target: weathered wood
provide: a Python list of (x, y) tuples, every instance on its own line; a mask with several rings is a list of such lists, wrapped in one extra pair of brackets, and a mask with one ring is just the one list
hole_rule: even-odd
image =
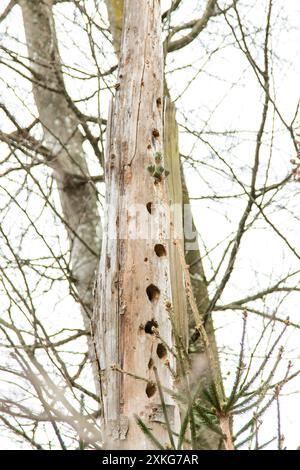
[(113, 43), (116, 54), (119, 55), (120, 51), (121, 37), (122, 33), (123, 15), (124, 4), (124, 0), (105, 0), (109, 19), (110, 27), (112, 35)]
[[(152, 445), (136, 424), (135, 414), (141, 418), (164, 446), (169, 440), (165, 426), (161, 424), (164, 420), (154, 372), (155, 366), (162, 386), (173, 389), (173, 377), (170, 369), (175, 368), (174, 358), (167, 349), (173, 346), (172, 330), (167, 307), (171, 300), (168, 239), (169, 235), (169, 203), (164, 176), (159, 182), (152, 177), (146, 168), (154, 162), (155, 154), (163, 150), (163, 61), (160, 16), (160, 2), (156, 0), (127, 0), (125, 4), (125, 11), (117, 91), (111, 111), (106, 152), (106, 226), (101, 256), (94, 321), (101, 368), (103, 372), (102, 382), (103, 412), (106, 446), (120, 448), (147, 449)], [(178, 431), (178, 409), (170, 395), (164, 394), (172, 428)]]

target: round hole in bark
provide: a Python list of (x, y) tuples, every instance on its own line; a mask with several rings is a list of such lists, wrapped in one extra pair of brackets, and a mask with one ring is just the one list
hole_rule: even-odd
[(146, 205), (147, 210), (151, 215), (152, 211), (152, 202), (148, 202)]
[(162, 359), (167, 356), (167, 350), (165, 346), (161, 343), (160, 342), (157, 346), (157, 351), (156, 349), (157, 356), (161, 359)]
[(150, 398), (154, 395), (156, 391), (156, 387), (155, 383), (151, 382), (148, 382), (146, 388), (146, 396), (147, 394), (148, 398)]
[(156, 101), (156, 102), (158, 109), (161, 105), (162, 103), (161, 97), (158, 97)]
[(151, 357), (148, 363), (148, 369), (151, 369), (153, 367), (154, 363), (153, 359)]
[(153, 335), (154, 333), (152, 328), (158, 328), (158, 323), (153, 319), (149, 321), (148, 321), (145, 326), (145, 333)]
[(146, 291), (148, 298), (151, 302), (154, 302), (158, 300), (160, 295), (160, 291), (158, 287), (153, 284), (151, 284), (147, 287)]
[(160, 135), (159, 131), (157, 130), (159, 129), (154, 128), (152, 131), (152, 133), (153, 137), (157, 139)]
[(154, 250), (157, 256), (159, 257), (166, 256), (166, 250), (164, 246), (165, 245), (160, 244), (156, 244), (154, 247)]
[(144, 262), (147, 262), (148, 260), (148, 258), (146, 256), (144, 259)]

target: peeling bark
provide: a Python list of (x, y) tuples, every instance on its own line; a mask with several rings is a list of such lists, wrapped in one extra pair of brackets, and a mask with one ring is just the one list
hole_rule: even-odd
[[(181, 182), (181, 175), (178, 142), (178, 128), (176, 120), (176, 110), (174, 105), (166, 95), (165, 100), (164, 131), (164, 148), (166, 167), (170, 172), (167, 182), (168, 196), (172, 208), (171, 215), (171, 228), (173, 232), (172, 238), (178, 240), (184, 245), (183, 220), (182, 202), (183, 200)], [(187, 350), (188, 346), (188, 321), (186, 297), (184, 294), (184, 278), (179, 253), (177, 248), (172, 241), (169, 245), (170, 259), (170, 267), (172, 294), (172, 300), (174, 316), (174, 323), (176, 334), (180, 337), (182, 344)]]
[[(167, 349), (173, 347), (172, 329), (168, 309), (171, 302), (171, 287), (169, 270), (170, 258), (168, 251), (169, 227), (169, 203), (165, 179), (155, 180), (146, 169), (153, 163), (156, 153), (163, 152), (162, 100), (163, 96), (163, 61), (160, 13), (160, 2), (156, 0), (126, 0), (118, 81), (119, 85), (110, 114), (106, 153), (106, 202), (107, 212), (98, 282), (94, 324), (102, 374), (102, 392), (106, 446), (122, 449), (149, 449), (151, 443), (136, 424), (135, 415), (142, 419), (163, 446), (169, 442), (156, 381), (155, 372), (156, 367), (162, 387), (173, 389), (173, 377), (170, 369), (175, 369), (174, 359)], [(177, 406), (169, 394), (164, 395), (172, 430), (178, 431), (179, 415)]]

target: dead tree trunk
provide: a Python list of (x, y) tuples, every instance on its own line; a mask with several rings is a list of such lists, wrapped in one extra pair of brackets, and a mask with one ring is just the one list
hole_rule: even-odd
[[(172, 329), (168, 311), (171, 303), (168, 244), (169, 230), (169, 208), (164, 171), (156, 176), (156, 170), (149, 172), (147, 167), (157, 165), (157, 161), (162, 158), (158, 165), (163, 167), (163, 127), (162, 123), (163, 83), (163, 63), (160, 10), (160, 0), (126, 0), (118, 81), (115, 100), (112, 106), (107, 138), (106, 161), (106, 193), (107, 215), (97, 289), (97, 300), (95, 310), (95, 324), (100, 366), (103, 371), (102, 382), (103, 416), (107, 446), (111, 448), (148, 449), (151, 445), (145, 435), (136, 425), (135, 414), (150, 428), (163, 446), (169, 442), (155, 375), (155, 367), (162, 387), (173, 389), (173, 380), (171, 369), (175, 367), (174, 360), (168, 349), (173, 347)], [(173, 430), (178, 431), (178, 410), (170, 395), (164, 394), (170, 423)]]
[[(101, 223), (97, 207), (97, 198), (95, 190), (88, 181), (89, 175), (86, 159), (82, 146), (82, 137), (78, 128), (80, 121), (72, 109), (64, 92), (63, 80), (52, 11), (52, 0), (47, 0), (40, 2), (29, 0), (19, 0), (22, 11), (28, 51), (33, 77), (33, 93), (44, 135), (44, 145), (49, 149), (53, 156), (47, 163), (53, 170), (53, 174), (58, 187), (62, 209), (70, 244), (72, 277), (76, 286), (86, 329), (90, 330), (90, 322), (93, 300), (92, 290), (99, 257), (101, 237)], [(95, 357), (94, 348), (90, 340), (89, 350), (91, 361)], [(94, 364), (95, 384), (99, 383), (97, 370)]]
[[(164, 128), (166, 167), (172, 172), (167, 180), (169, 198), (173, 205), (183, 204), (185, 208), (185, 214), (192, 223), (192, 233), (197, 234), (190, 208), (190, 202), (184, 174), (181, 167), (178, 145), (178, 128), (177, 128), (175, 107), (170, 101), (168, 88), (165, 81), (164, 93), (165, 109), (165, 130)], [(186, 239), (186, 247), (193, 245), (193, 249), (186, 248), (185, 259), (189, 269), (194, 294), (199, 313), (203, 318), (209, 304), (209, 298), (201, 256), (196, 234), (192, 239)], [(174, 307), (174, 320), (184, 339), (186, 335), (188, 315), (185, 316), (186, 308), (185, 296), (181, 294), (184, 290), (182, 278), (182, 267), (178, 257), (178, 250), (170, 243), (170, 265), (172, 293), (172, 300)], [(106, 0), (111, 32), (113, 37), (113, 42), (116, 53), (120, 52), (120, 42), (122, 27), (124, 0)], [(206, 330), (214, 358), (214, 362), (219, 389), (223, 390), (222, 378), (212, 317), (210, 315), (205, 324)], [(219, 445), (219, 436), (203, 424), (199, 430), (199, 441), (201, 448), (217, 449)], [(210, 381), (208, 367), (202, 369), (201, 376), (197, 379), (202, 381), (205, 387)], [(180, 216), (176, 210), (174, 224), (177, 229), (177, 238), (184, 237), (178, 228)], [(199, 362), (209, 364), (204, 350), (196, 355)], [(196, 324), (189, 308), (189, 320), (191, 328)]]

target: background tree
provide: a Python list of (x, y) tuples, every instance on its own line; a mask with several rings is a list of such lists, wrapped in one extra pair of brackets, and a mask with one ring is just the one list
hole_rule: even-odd
[[(69, 239), (70, 249), (70, 274), (73, 280), (81, 307), (85, 329), (89, 331), (93, 302), (92, 290), (99, 257), (102, 229), (98, 211), (96, 190), (90, 182), (90, 177), (84, 151), (82, 147), (83, 139), (79, 129), (80, 123), (91, 137), (90, 141), (100, 162), (102, 157), (97, 145), (88, 129), (87, 121), (88, 117), (83, 116), (69, 98), (65, 90), (52, 11), (52, 2), (26, 1), (20, 3), (23, 18), (28, 54), (30, 61), (30, 71), (33, 78), (33, 92), (40, 123), (42, 127), (44, 144), (49, 154), (45, 156), (45, 163), (52, 169), (59, 193), (63, 216)], [(94, 362), (94, 348), (89, 339), (89, 351), (90, 359)], [(98, 384), (98, 374), (95, 366), (96, 379), (94, 383)]]

